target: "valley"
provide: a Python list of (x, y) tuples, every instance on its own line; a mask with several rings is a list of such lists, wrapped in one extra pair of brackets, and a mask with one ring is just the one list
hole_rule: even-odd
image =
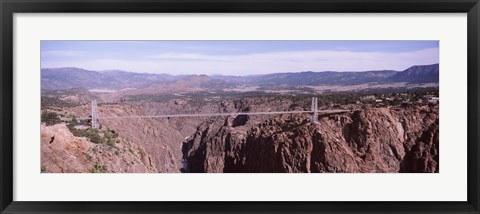
[[(260, 76), (183, 75), (145, 74), (117, 71), (100, 72), (69, 68), (42, 70), (42, 123), (41, 128), (42, 172), (85, 173), (93, 172), (126, 173), (323, 173), (345, 172), (350, 173), (414, 173), (439, 172), (439, 115), (438, 64), (421, 66), (414, 66), (404, 71), (326, 72), (303, 72), (271, 74)], [(312, 123), (312, 114), (237, 115), (241, 112), (310, 111), (312, 97), (318, 97), (318, 110), (346, 110), (339, 113), (318, 113), (318, 123)], [(230, 113), (226, 116), (145, 118), (120, 118), (124, 116), (196, 114)], [(92, 100), (97, 100), (100, 129), (91, 129), (91, 120), (78, 118), (91, 118)]]

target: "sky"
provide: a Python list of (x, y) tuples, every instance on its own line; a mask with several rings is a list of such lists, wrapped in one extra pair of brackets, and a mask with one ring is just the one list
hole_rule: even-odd
[(316, 71), (335, 71), (404, 70), (411, 66), (439, 63), (439, 41), (434, 41), (41, 41), (41, 68), (76, 67), (94, 71), (113, 70), (121, 70), (145, 73), (164, 73), (176, 75), (191, 74), (206, 74), (237, 75), (235, 76), (287, 72)]

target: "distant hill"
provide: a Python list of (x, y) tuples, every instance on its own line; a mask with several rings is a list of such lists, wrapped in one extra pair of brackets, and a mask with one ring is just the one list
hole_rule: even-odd
[(78, 68), (56, 68), (52, 69), (41, 69), (41, 88), (50, 90), (59, 89), (78, 88), (82, 87), (87, 88), (94, 88), (100, 85), (104, 85), (110, 82), (106, 77), (95, 71), (91, 71)]
[(310, 86), (325, 85), (355, 85), (359, 84), (370, 83), (383, 82), (387, 78), (397, 74), (397, 71), (387, 70), (380, 71), (352, 72), (335, 72), (331, 71), (321, 72), (311, 72), (313, 71), (294, 73), (279, 73), (269, 74), (253, 78), (248, 82), (252, 83), (256, 83), (260, 85), (306, 85)]
[(112, 78), (123, 83), (128, 84), (132, 82), (141, 83), (152, 83), (165, 82), (175, 80), (179, 78), (179, 77), (167, 74), (161, 74), (141, 73), (137, 73), (125, 71), (117, 70), (111, 70), (107, 71), (103, 71), (100, 73), (110, 78)]
[(267, 86), (276, 86), (280, 85), (295, 86), (329, 86), (356, 85), (370, 83), (380, 83), (384, 84), (404, 82), (409, 83), (438, 83), (439, 79), (439, 64), (433, 64), (431, 65), (415, 65), (403, 71), (383, 70), (359, 72), (338, 72), (334, 71), (316, 72), (310, 71), (302, 72), (280, 73), (275, 73), (263, 75), (240, 76), (204, 75), (180, 75), (137, 73), (117, 70), (103, 71), (93, 71), (77, 68), (53, 68), (41, 70), (41, 86), (43, 90), (53, 90), (75, 88), (98, 89), (116, 89), (135, 88), (139, 89), (146, 88), (150, 91), (158, 89), (167, 88), (170, 92), (174, 87), (179, 89), (199, 87), (207, 89), (220, 89), (238, 85)]
[(99, 89), (114, 89), (133, 88), (146, 87), (152, 84), (168, 82), (180, 78), (180, 77), (164, 74), (137, 73), (116, 70), (114, 71), (103, 71), (103, 72), (87, 70), (79, 68), (69, 67), (64, 68), (51, 68), (41, 69), (41, 88), (45, 90), (52, 90), (76, 88)]
[(208, 88), (208, 84), (211, 83), (212, 80), (213, 79), (206, 75), (191, 75), (174, 81), (168, 84), (170, 85), (170, 86), (182, 88), (195, 87), (207, 86)]
[(248, 83), (260, 85), (304, 85), (308, 86), (329, 85), (355, 85), (369, 83), (393, 83), (397, 82), (418, 83), (439, 83), (439, 64), (433, 64), (431, 65), (417, 65), (400, 72), (391, 70), (368, 71), (362, 72), (336, 72), (332, 71), (318, 72), (314, 72), (310, 71), (306, 72), (286, 73), (276, 73), (251, 77), (246, 77)]
[(419, 65), (413, 66), (388, 78), (388, 81), (393, 82), (398, 82), (421, 83), (438, 83), (439, 81), (439, 64), (433, 64), (431, 65)]

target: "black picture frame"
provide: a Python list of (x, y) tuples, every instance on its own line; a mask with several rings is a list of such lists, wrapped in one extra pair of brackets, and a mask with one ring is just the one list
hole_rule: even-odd
[[(241, 213), (321, 213), (376, 213), (480, 213), (479, 202), (479, 134), (480, 130), (478, 125), (479, 119), (479, 54), (480, 44), (479, 23), (480, 5), (478, 0), (340, 0), (334, 1), (326, 0), (204, 0), (75, 0), (0, 0), (1, 16), (1, 95), (0, 162), (0, 185), (1, 189), (0, 200), (0, 213), (163, 213), (222, 213), (226, 212)], [(39, 202), (27, 202), (13, 201), (13, 128), (13, 113), (15, 109), (13, 102), (13, 13), (85, 13), (112, 13), (125, 12), (160, 13), (185, 12), (202, 13), (206, 12), (251, 13), (265, 12), (270, 13), (282, 12), (311, 13), (344, 13), (412, 13), (468, 13), (468, 18), (468, 159), (468, 198), (466, 202), (410, 202), (406, 201), (396, 202)]]

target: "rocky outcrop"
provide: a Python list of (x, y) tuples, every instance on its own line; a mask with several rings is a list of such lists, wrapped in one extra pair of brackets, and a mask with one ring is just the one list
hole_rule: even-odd
[(272, 117), (261, 123), (249, 123), (248, 118), (236, 119), (244, 125), (234, 126), (230, 117), (225, 120), (220, 118), (212, 119), (201, 124), (193, 135), (183, 143), (183, 157), (186, 162), (184, 171), (190, 172), (345, 172), (439, 172), (438, 106), (432, 106), (424, 105), (400, 109), (380, 108), (371, 108), (342, 114), (320, 115), (318, 124), (310, 123), (308, 115), (285, 115)]
[[(277, 115), (234, 115), (226, 117), (209, 117), (106, 119), (99, 121), (103, 129), (114, 130), (125, 141), (144, 149), (145, 153), (133, 152), (146, 164), (152, 164), (157, 172), (323, 172), (438, 172), (439, 167), (438, 156), (439, 147), (438, 130), (439, 124), (438, 105), (418, 105), (407, 107), (394, 106), (376, 107), (351, 104), (340, 106), (321, 106), (320, 109), (342, 108), (353, 110), (348, 113), (319, 115), (319, 124), (311, 124), (309, 114)], [(304, 110), (310, 103), (303, 99), (294, 97), (283, 98), (266, 96), (258, 98), (247, 98), (206, 102), (195, 98), (176, 99), (162, 102), (146, 102), (99, 105), (99, 116), (186, 114), (197, 113), (239, 112), (261, 112), (295, 110)], [(85, 112), (89, 112), (89, 106), (70, 107), (66, 113), (86, 118)], [(96, 157), (92, 154), (92, 158), (101, 162), (109, 162)], [(141, 159), (145, 156), (151, 159)]]
[(115, 172), (138, 173), (157, 172), (155, 160), (140, 146), (120, 138), (116, 141), (115, 145), (99, 144), (92, 143), (86, 137), (75, 137), (63, 123), (52, 126), (41, 125), (41, 163), (42, 172), (59, 173), (75, 173), (98, 172)]
[(47, 172), (88, 172), (89, 168), (93, 167), (93, 164), (86, 158), (86, 154), (89, 149), (90, 145), (87, 139), (74, 137), (65, 125), (61, 124), (59, 124), (52, 126), (41, 125), (41, 157), (42, 171)]
[[(177, 118), (173, 119), (167, 118), (154, 119), (146, 118), (137, 118), (131, 119), (128, 118), (124, 119), (119, 119), (101, 120), (100, 123), (102, 128), (114, 130), (120, 136), (133, 144), (141, 146), (152, 159), (158, 172), (180, 172), (181, 150), (181, 142), (195, 130), (195, 128), (185, 124), (199, 124), (195, 121), (192, 121), (188, 118)], [(141, 115), (155, 115), (166, 114), (162, 112), (155, 112), (165, 110), (165, 106), (147, 103), (144, 105), (110, 104), (106, 104), (99, 107), (99, 114), (102, 116)], [(83, 112), (88, 112), (88, 106), (84, 106), (69, 109), (72, 114), (79, 115)]]
[[(213, 120), (203, 117), (173, 117), (171, 118), (160, 118), (108, 119), (99, 121), (102, 127), (113, 130), (129, 142), (140, 146), (145, 149), (150, 156), (154, 159), (155, 166), (158, 172), (166, 173), (181, 172), (182, 164), (182, 143), (187, 138), (197, 131), (199, 126), (206, 121)], [(179, 99), (163, 102), (148, 102), (129, 104), (105, 104), (99, 105), (99, 115), (104, 116), (141, 115), (157, 115), (203, 113), (263, 111), (274, 111), (283, 110), (284, 106), (290, 106), (294, 102), (290, 100), (280, 100), (272, 98), (258, 98), (254, 99), (225, 100), (218, 103), (214, 102), (209, 103), (193, 99)], [(223, 126), (226, 122), (239, 131), (245, 127), (250, 127), (268, 118), (264, 116), (256, 116), (252, 118), (248, 116), (239, 116), (237, 117), (217, 117), (220, 122), (217, 127)], [(67, 113), (81, 117), (87, 117), (84, 112), (90, 112), (90, 106), (85, 105), (68, 108)], [(263, 105), (262, 102), (268, 102), (274, 104), (271, 106)]]

